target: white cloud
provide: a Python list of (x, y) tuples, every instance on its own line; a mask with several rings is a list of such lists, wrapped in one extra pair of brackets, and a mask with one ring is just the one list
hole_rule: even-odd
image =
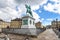
[(32, 10), (36, 10), (39, 9), (39, 5), (35, 5), (31, 7)]
[(26, 5), (24, 4), (33, 5), (37, 5), (38, 3), (38, 5), (43, 1), (45, 0), (16, 0), (14, 1), (18, 4), (22, 4)]
[[(17, 3), (17, 5), (20, 5), (20, 7), (23, 7), (22, 9), (24, 8), (24, 6), (26, 4), (30, 5), (32, 10), (36, 10), (39, 9), (40, 5), (42, 5), (45, 4), (48, 0), (15, 0), (15, 3)], [(21, 9), (21, 8), (20, 8)]]
[(42, 5), (44, 4), (47, 3), (48, 0), (44, 0), (39, 4)]
[(49, 2), (47, 6), (44, 6), (44, 9), (50, 11), (54, 11), (53, 8), (54, 10), (54, 6), (50, 3)]
[(0, 8), (5, 8), (7, 5), (7, 0), (0, 0)]
[(40, 22), (42, 22), (46, 19), (42, 18), (41, 17)]
[(51, 0), (49, 1), (56, 2), (54, 3), (60, 2), (60, 0)]
[(0, 19), (6, 20), (6, 21), (10, 20), (11, 16), (10, 18), (11, 15), (6, 14), (6, 13), (1, 11), (0, 15)]
[(3, 9), (0, 10), (3, 12), (2, 15), (3, 13), (7, 14), (7, 18), (8, 16), (9, 14), (11, 18), (11, 16), (16, 16), (17, 15), (17, 11), (13, 9), (9, 8), (11, 7), (7, 7)]
[[(13, 17), (14, 18), (15, 15), (16, 17), (16, 12), (14, 8), (15, 8), (15, 5), (12, 4), (15, 3), (11, 0), (9, 3), (9, 0), (0, 0), (0, 18), (6, 21), (10, 21)], [(14, 13), (15, 13), (15, 14), (14, 15)]]
[(51, 0), (49, 1), (55, 2), (55, 4), (48, 3), (48, 4), (44, 6), (44, 9), (48, 11), (60, 14), (60, 0), (52, 0), (54, 1)]
[[(46, 0), (0, 0), (0, 18), (1, 18), (6, 21), (7, 19), (8, 21), (17, 17), (22, 17), (24, 13), (25, 15), (26, 12), (25, 4), (27, 4), (31, 5), (32, 11), (35, 10), (39, 9), (39, 5), (42, 5), (48, 1)], [(36, 20), (37, 22), (37, 20), (40, 21), (39, 17), (40, 19), (40, 17), (37, 13), (33, 12), (33, 16)], [(16, 6), (18, 6), (19, 11), (16, 11)], [(33, 1), (34, 1), (34, 2), (33, 3)]]
[(50, 19), (45, 19), (48, 21), (53, 21), (53, 19), (49, 18)]
[(39, 13), (43, 12), (39, 10)]
[(39, 20), (40, 16), (38, 16), (38, 14), (34, 12), (32, 12), (33, 14), (33, 18), (35, 19), (35, 23), (40, 21), (40, 18)]

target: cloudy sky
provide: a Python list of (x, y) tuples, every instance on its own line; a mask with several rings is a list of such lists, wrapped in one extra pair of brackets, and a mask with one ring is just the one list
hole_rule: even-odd
[(51, 21), (56, 19), (57, 17), (59, 21), (60, 20), (59, 16), (60, 18), (60, 0), (0, 0), (0, 19), (3, 19), (5, 21), (10, 21), (11, 19), (20, 18), (26, 14), (26, 10), (25, 5), (26, 4), (30, 5), (32, 10), (33, 16), (35, 18), (35, 22), (39, 22), (38, 21), (42, 22), (43, 25), (46, 25), (51, 24)]

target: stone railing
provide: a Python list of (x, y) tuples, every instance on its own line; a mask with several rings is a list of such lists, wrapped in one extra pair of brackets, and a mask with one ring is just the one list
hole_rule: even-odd
[(30, 29), (26, 28), (21, 28), (23, 29), (17, 28), (3, 28), (2, 31), (4, 33), (5, 33), (9, 34), (7, 33), (11, 34), (9, 33), (16, 34), (20, 34), (31, 35), (37, 35), (44, 31), (45, 31), (45, 29), (41, 29), (37, 28), (39, 29), (29, 28)]

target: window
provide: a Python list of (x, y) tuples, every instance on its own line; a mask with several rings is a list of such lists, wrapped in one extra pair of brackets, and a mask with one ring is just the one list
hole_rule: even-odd
[(30, 19), (30, 23), (31, 25), (31, 21)]
[(33, 24), (34, 26), (34, 22), (33, 20)]
[(23, 25), (28, 25), (28, 20), (23, 20)]

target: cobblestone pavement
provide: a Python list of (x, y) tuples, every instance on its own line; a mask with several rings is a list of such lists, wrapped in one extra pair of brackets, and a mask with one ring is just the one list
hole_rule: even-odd
[(44, 32), (40, 34), (39, 38), (42, 40), (59, 40), (58, 37), (52, 29), (46, 29), (46, 31), (44, 31)]

